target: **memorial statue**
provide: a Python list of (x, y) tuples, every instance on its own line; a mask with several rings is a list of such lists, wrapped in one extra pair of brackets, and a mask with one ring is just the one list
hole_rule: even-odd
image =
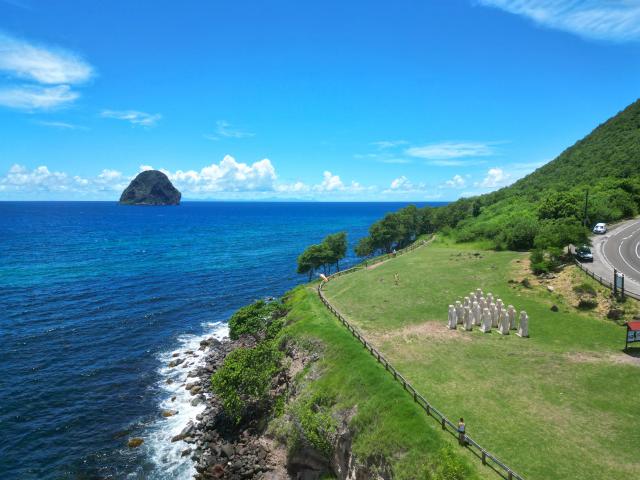
[(520, 316), (519, 326), (517, 334), (519, 336), (525, 338), (529, 337), (528, 328), (528, 321), (529, 321), (527, 313), (525, 311), (521, 311)]
[(453, 305), (449, 305), (448, 316), (448, 328), (454, 330), (456, 329), (457, 321), (456, 313), (455, 309)]

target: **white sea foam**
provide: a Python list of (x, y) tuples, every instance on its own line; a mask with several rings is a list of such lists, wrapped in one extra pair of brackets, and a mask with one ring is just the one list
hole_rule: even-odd
[[(144, 435), (145, 445), (148, 456), (155, 465), (153, 478), (174, 480), (191, 479), (195, 473), (195, 468), (189, 454), (183, 458), (180, 454), (189, 446), (181, 441), (171, 443), (171, 438), (180, 433), (190, 420), (195, 422), (196, 415), (202, 412), (205, 407), (204, 402), (196, 406), (191, 405), (191, 401), (195, 398), (185, 388), (186, 383), (197, 381), (199, 377), (187, 377), (188, 373), (204, 363), (205, 352), (199, 350), (201, 340), (212, 336), (220, 340), (228, 336), (228, 326), (222, 322), (206, 324), (206, 334), (200, 336), (192, 335), (184, 335), (179, 338), (179, 348), (159, 355), (159, 359), (162, 365), (159, 369), (161, 379), (159, 386), (161, 391), (158, 418), (147, 430)], [(183, 363), (173, 368), (168, 367), (169, 362), (178, 358), (186, 358)], [(175, 415), (165, 418), (160, 415), (165, 410), (177, 411)], [(193, 355), (187, 355), (186, 351), (193, 351)], [(173, 383), (167, 385), (167, 379), (171, 379)]]

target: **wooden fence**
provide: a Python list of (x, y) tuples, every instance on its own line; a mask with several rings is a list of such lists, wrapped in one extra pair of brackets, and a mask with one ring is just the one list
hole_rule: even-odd
[[(368, 342), (361, 332), (347, 321), (344, 317), (327, 299), (324, 294), (323, 289), (325, 282), (319, 284), (317, 291), (322, 302), (369, 352), (403, 387), (412, 397), (414, 401), (425, 411), (428, 416), (433, 418), (440, 423), (442, 429), (458, 437), (457, 425), (452, 422), (417, 391), (406, 378), (402, 376), (380, 352)], [(522, 476), (515, 472), (496, 456), (480, 445), (469, 436), (465, 434), (466, 445), (483, 463), (491, 468), (504, 478), (510, 480), (525, 480)], [(430, 240), (416, 243), (396, 253), (398, 256), (430, 243)], [(362, 269), (361, 265), (331, 275), (328, 280)], [(385, 255), (376, 259), (375, 264), (388, 259), (391, 255)]]
[[(607, 280), (586, 267), (585, 265), (576, 259), (575, 260), (575, 264), (589, 276), (605, 287), (613, 289), (613, 285), (612, 281)], [(625, 288), (624, 292), (625, 296), (628, 296), (637, 300), (640, 300), (640, 293), (635, 292), (629, 290)]]

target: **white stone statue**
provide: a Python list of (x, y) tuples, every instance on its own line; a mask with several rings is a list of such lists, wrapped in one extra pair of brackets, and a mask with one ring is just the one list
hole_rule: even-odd
[(477, 290), (476, 288), (476, 295), (475, 293), (476, 301), (479, 302), (480, 302), (480, 299), (483, 298), (483, 294), (482, 289), (478, 288)]
[(480, 329), (483, 333), (489, 333), (491, 330), (491, 316), (490, 312), (488, 308), (484, 308), (482, 312), (482, 317)]
[(500, 334), (505, 335), (509, 335), (509, 320), (508, 318), (505, 310), (501, 310), (499, 314), (499, 321), (498, 330)]
[(509, 305), (507, 309), (507, 316), (509, 320), (509, 326), (510, 330), (515, 330), (517, 329), (516, 320), (516, 313), (515, 309), (513, 305)]
[(527, 313), (525, 311), (521, 311), (520, 316), (519, 326), (517, 334), (519, 336), (525, 338), (529, 337), (528, 326), (528, 321), (529, 321)]
[(481, 324), (482, 310), (478, 302), (474, 301), (473, 303), (472, 310), (473, 325), (480, 326)]
[(488, 308), (487, 305), (485, 297), (481, 297), (478, 303), (480, 304), (481, 310), (484, 310), (484, 308)]
[(496, 307), (499, 313), (501, 313), (502, 312), (504, 308), (504, 304), (502, 300), (501, 299), (497, 299), (496, 302)]
[(457, 321), (456, 313), (455, 309), (453, 305), (449, 305), (448, 316), (448, 328), (454, 330), (456, 329)]
[(467, 331), (471, 331), (473, 323), (472, 322), (472, 314), (471, 310), (469, 306), (465, 306), (467, 307), (464, 307), (463, 321), (464, 329)]
[(455, 303), (455, 307), (457, 320), (457, 324), (462, 325), (463, 321), (463, 307), (460, 301), (456, 301)]
[(470, 306), (470, 302), (469, 297), (464, 297), (464, 300), (463, 307), (465, 307), (465, 308)]
[(487, 293), (486, 298), (487, 303), (490, 304), (494, 303), (493, 293)]
[(491, 324), (493, 328), (497, 328), (498, 326), (498, 315), (496, 307), (497, 306), (493, 303), (489, 305), (489, 309), (491, 317)]

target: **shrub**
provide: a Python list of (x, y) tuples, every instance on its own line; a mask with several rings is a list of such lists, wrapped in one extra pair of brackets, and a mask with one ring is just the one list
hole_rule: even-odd
[(591, 285), (588, 283), (584, 282), (580, 284), (573, 287), (574, 292), (578, 293), (579, 294), (584, 294), (593, 296), (597, 296), (597, 292), (595, 288)]
[(281, 368), (282, 353), (278, 350), (273, 342), (266, 341), (253, 348), (239, 348), (231, 352), (225, 359), (223, 364), (211, 378), (212, 389), (220, 398), (226, 414), (237, 424), (241, 423), (246, 417), (249, 411), (261, 411), (268, 407), (270, 389), (272, 380)]
[(467, 469), (460, 459), (454, 452), (451, 446), (446, 446), (439, 451), (434, 461), (433, 470), (433, 475), (427, 477), (434, 480), (462, 480), (466, 477)]
[(333, 438), (337, 429), (337, 423), (332, 415), (331, 408), (334, 403), (334, 399), (322, 393), (316, 393), (311, 396), (299, 399), (293, 406), (290, 413), (294, 420), (294, 424), (298, 427), (298, 434), (293, 440), (293, 444), (289, 448), (296, 448), (297, 444), (303, 439), (328, 458), (331, 456), (333, 449)]
[(595, 298), (590, 296), (585, 296), (587, 297), (581, 297), (579, 300), (578, 304), (578, 308), (582, 310), (590, 310), (596, 308), (598, 304), (597, 300)]
[(249, 334), (258, 337), (265, 334), (272, 322), (276, 319), (280, 318), (286, 314), (286, 307), (280, 301), (267, 302), (263, 300), (259, 300), (251, 304), (241, 308), (233, 314), (229, 321), (229, 335), (231, 339), (236, 340), (243, 334)]

